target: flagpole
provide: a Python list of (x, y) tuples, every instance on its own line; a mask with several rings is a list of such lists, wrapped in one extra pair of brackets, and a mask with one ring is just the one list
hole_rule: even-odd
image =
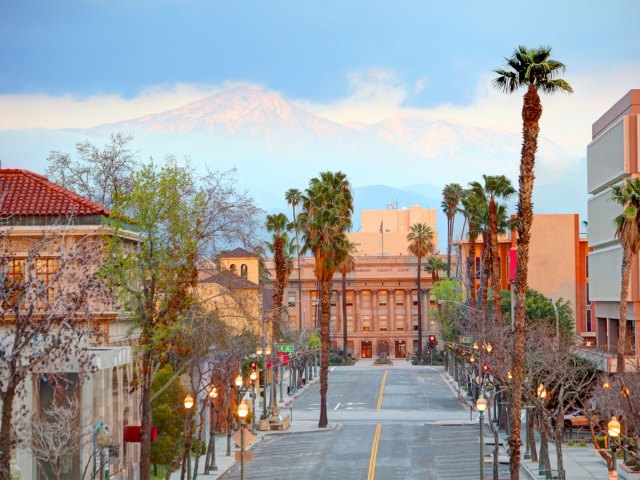
[(383, 218), (381, 217), (380, 231), (381, 237), (381, 248), (382, 252), (381, 256), (384, 257), (384, 233)]

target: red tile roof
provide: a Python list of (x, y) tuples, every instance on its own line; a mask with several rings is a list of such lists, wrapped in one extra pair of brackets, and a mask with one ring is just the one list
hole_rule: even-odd
[(79, 195), (61, 186), (51, 182), (45, 177), (26, 170), (12, 169), (0, 169), (0, 216), (48, 216), (71, 215), (81, 216), (104, 215), (108, 216), (111, 212), (102, 205)]

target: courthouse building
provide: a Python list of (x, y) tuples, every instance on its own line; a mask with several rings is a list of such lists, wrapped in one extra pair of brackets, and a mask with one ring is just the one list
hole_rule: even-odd
[[(621, 283), (622, 246), (615, 236), (614, 218), (622, 213), (622, 207), (611, 200), (611, 187), (622, 183), (626, 178), (637, 178), (640, 174), (640, 88), (630, 91), (600, 117), (592, 126), (592, 140), (587, 148), (588, 190), (589, 244), (594, 250), (590, 253), (591, 287), (591, 297), (596, 303), (595, 313), (598, 348), (610, 354), (602, 357), (601, 369), (615, 372), (618, 340), (619, 306)], [(628, 347), (634, 357), (638, 357), (640, 350), (640, 336), (638, 332), (640, 325), (640, 263), (637, 255), (633, 255), (628, 303), (627, 335)], [(634, 362), (630, 360), (628, 365), (633, 366)]]
[[(392, 207), (384, 210), (363, 211), (361, 231), (348, 234), (350, 240), (356, 243), (355, 270), (346, 275), (346, 297), (341, 296), (341, 275), (338, 271), (334, 277), (331, 299), (331, 322), (332, 348), (339, 351), (343, 351), (343, 331), (342, 304), (346, 303), (347, 315), (348, 351), (358, 357), (369, 358), (385, 353), (396, 358), (404, 358), (417, 351), (418, 301), (416, 288), (417, 258), (407, 252), (406, 237), (412, 224), (425, 223), (435, 231), (436, 210), (413, 206), (408, 209), (399, 210)], [(284, 300), (288, 306), (288, 327), (292, 330), (311, 329), (318, 325), (320, 320), (320, 310), (318, 298), (318, 287), (314, 273), (315, 260), (311, 257), (303, 257), (301, 261), (301, 273), (302, 295), (298, 297), (298, 274), (296, 261), (284, 295)], [(422, 271), (423, 343), (427, 341), (429, 333), (440, 336), (440, 329), (429, 309), (429, 295), (432, 284), (430, 273)], [(272, 261), (267, 261), (268, 267), (272, 270)]]

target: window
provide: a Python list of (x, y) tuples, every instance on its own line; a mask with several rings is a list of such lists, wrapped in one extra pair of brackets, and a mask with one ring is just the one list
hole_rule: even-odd
[(396, 322), (396, 330), (399, 331), (404, 331), (405, 327), (404, 320), (404, 315), (396, 315), (395, 324)]
[(587, 255), (585, 258), (585, 275), (587, 279), (589, 276), (589, 258)]
[(346, 305), (347, 307), (351, 307), (353, 306), (354, 296), (354, 292), (352, 291), (347, 291), (346, 294)]
[(2, 271), (2, 277), (0, 281), (5, 282), (6, 295), (5, 302), (3, 302), (3, 308), (10, 308), (18, 299), (19, 291), (12, 289), (17, 283), (24, 281), (25, 273), (25, 259), (5, 258), (1, 259)]
[(412, 294), (413, 306), (417, 306), (418, 305), (418, 301), (417, 292), (413, 292)]
[(235, 264), (230, 264), (229, 269), (231, 272), (235, 273), (237, 272), (237, 268)]
[(248, 275), (248, 267), (246, 264), (242, 264), (241, 267), (241, 277), (246, 279)]
[(589, 283), (587, 283), (586, 286), (586, 301), (588, 307), (590, 304), (590, 296), (589, 287)]
[(379, 322), (379, 331), (388, 331), (388, 317), (385, 315), (381, 315), (380, 314), (378, 324)]
[(362, 308), (365, 309), (370, 309), (371, 307), (371, 292), (366, 290), (361, 292), (361, 296)]
[(387, 302), (388, 292), (386, 291), (379, 291), (378, 294), (378, 298), (379, 306), (383, 306), (385, 307), (387, 306)]
[(396, 291), (395, 292), (395, 302), (396, 306), (403, 306), (404, 304), (404, 291), (398, 290)]
[(592, 326), (591, 309), (589, 308), (587, 308), (586, 313), (586, 330), (587, 332), (591, 332), (592, 330)]
[(288, 307), (295, 307), (296, 305), (296, 293), (294, 292), (288, 292), (287, 297), (288, 295)]
[(44, 309), (47, 305), (55, 300), (57, 296), (57, 290), (56, 286), (52, 284), (54, 280), (54, 276), (58, 268), (58, 259), (52, 258), (41, 258), (36, 260), (36, 279), (41, 282), (46, 290), (46, 298), (38, 298), (36, 304), (36, 308), (40, 309)]
[(295, 315), (289, 315), (289, 319), (292, 324), (295, 325), (297, 324), (297, 319)]
[(338, 291), (337, 290), (333, 290), (330, 299), (330, 306), (332, 307), (336, 307), (336, 303), (338, 295)]
[(371, 330), (371, 317), (367, 315), (363, 315), (362, 320), (362, 331), (365, 332), (370, 332)]

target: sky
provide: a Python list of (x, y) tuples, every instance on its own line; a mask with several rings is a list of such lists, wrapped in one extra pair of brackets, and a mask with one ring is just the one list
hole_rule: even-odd
[[(418, 112), (425, 116), (504, 131), (519, 132), (521, 95), (503, 96), (491, 88), (492, 69), (501, 66), (517, 45), (552, 45), (554, 58), (567, 64), (565, 76), (577, 93), (543, 99), (542, 134), (574, 157), (584, 158), (592, 123), (631, 88), (640, 88), (640, 52), (637, 37), (640, 2), (636, 0), (534, 0), (527, 2), (492, 0), (409, 1), (351, 0), (304, 1), (74, 0), (0, 0), (0, 132), (34, 129), (85, 128), (176, 108), (233, 84), (250, 83), (275, 92), (319, 116), (338, 122), (375, 123), (398, 113)], [(11, 164), (11, 155), (34, 146), (17, 142), (0, 154), (4, 165)]]

